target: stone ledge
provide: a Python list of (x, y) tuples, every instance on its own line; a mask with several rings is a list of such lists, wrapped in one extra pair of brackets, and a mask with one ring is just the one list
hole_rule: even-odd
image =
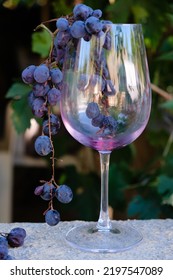
[(123, 260), (173, 260), (173, 219), (167, 219), (163, 220), (157, 219), (159, 220), (139, 220), (117, 221), (117, 223), (120, 223), (124, 226), (129, 225), (139, 230), (143, 236), (143, 241), (131, 249), (122, 252), (114, 253), (95, 253), (85, 252), (74, 248), (67, 244), (65, 237), (66, 232), (75, 226), (77, 226), (86, 223), (82, 221), (60, 222), (56, 227), (51, 227), (44, 223), (0, 223), (0, 232), (9, 232), (14, 227), (23, 227), (27, 232), (27, 236), (24, 245), (18, 248), (9, 249), (9, 254), (18, 260), (84, 260), (105, 260), (103, 259), (112, 260), (116, 259)]

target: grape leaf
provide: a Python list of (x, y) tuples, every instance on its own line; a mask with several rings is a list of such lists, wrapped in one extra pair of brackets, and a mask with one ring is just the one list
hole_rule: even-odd
[(25, 132), (26, 129), (30, 127), (30, 122), (31, 118), (33, 118), (32, 112), (29, 106), (28, 105), (27, 96), (25, 96), (17, 100), (13, 100), (11, 105), (12, 109), (12, 113), (11, 117), (13, 122), (13, 124), (17, 133), (21, 133)]
[(6, 98), (17, 98), (27, 95), (31, 90), (30, 86), (27, 85), (22, 83), (16, 82), (18, 83), (14, 83), (9, 89), (6, 94)]
[(153, 199), (151, 195), (151, 197), (144, 198), (140, 195), (136, 195), (133, 200), (129, 203), (128, 208), (128, 216), (132, 217), (137, 216), (141, 219), (151, 219), (158, 218), (160, 213), (160, 204), (158, 200), (157, 199)]
[(173, 59), (173, 51), (172, 51), (165, 53), (159, 56), (158, 59), (159, 60), (172, 61)]
[(173, 194), (173, 178), (163, 175), (160, 175), (158, 178), (158, 192), (163, 195), (163, 194), (168, 195), (168, 196)]
[(164, 109), (173, 110), (173, 100), (170, 100), (165, 102), (161, 104), (160, 103), (160, 107)]
[(48, 56), (51, 45), (51, 39), (52, 41), (50, 34), (45, 30), (41, 30), (43, 31), (33, 33), (32, 36), (32, 50), (33, 52), (38, 54), (43, 58), (47, 57)]

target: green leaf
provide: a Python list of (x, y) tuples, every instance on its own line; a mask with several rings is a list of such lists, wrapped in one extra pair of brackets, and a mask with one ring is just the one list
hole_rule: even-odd
[(160, 175), (158, 178), (158, 193), (162, 195), (164, 194), (170, 196), (172, 193), (173, 195), (173, 178), (163, 175)]
[(156, 59), (158, 60), (172, 61), (173, 61), (173, 51), (171, 51), (166, 53), (165, 53), (161, 55)]
[(132, 6), (132, 12), (134, 15), (135, 21), (138, 22), (143, 21), (141, 20), (146, 20), (146, 19), (149, 15), (147, 10), (143, 7), (140, 5), (136, 5)]
[(165, 102), (161, 104), (160, 103), (160, 107), (164, 109), (173, 110), (173, 100), (170, 100)]
[(17, 98), (27, 95), (31, 90), (30, 86), (27, 85), (22, 83), (14, 83), (9, 89), (7, 92), (6, 97), (7, 98)]
[(25, 96), (18, 100), (13, 100), (11, 105), (12, 107), (12, 114), (11, 119), (12, 117), (13, 124), (17, 133), (21, 133), (25, 132), (26, 129), (30, 127), (30, 121), (32, 117), (33, 119), (33, 115), (29, 106), (28, 107), (28, 103), (27, 96)]
[(144, 198), (140, 195), (138, 195), (129, 203), (128, 208), (128, 216), (132, 217), (137, 216), (141, 219), (151, 219), (158, 218), (160, 213), (160, 206), (158, 201), (153, 199), (151, 198), (153, 197)]
[(52, 39), (50, 34), (45, 30), (41, 30), (43, 31), (33, 33), (32, 36), (32, 50), (33, 52), (38, 54), (43, 58), (47, 57), (48, 56), (51, 45), (51, 43)]

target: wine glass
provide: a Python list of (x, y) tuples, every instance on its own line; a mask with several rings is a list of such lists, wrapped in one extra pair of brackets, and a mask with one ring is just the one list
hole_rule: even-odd
[(93, 35), (90, 41), (86, 41), (81, 39), (72, 44), (69, 44), (65, 59), (63, 68), (64, 82), (63, 92), (61, 100), (61, 113), (63, 122), (68, 132), (79, 142), (98, 151), (100, 155), (101, 175), (101, 192), (100, 213), (98, 222), (89, 222), (83, 225), (72, 228), (66, 235), (66, 240), (72, 245), (83, 250), (95, 252), (115, 252), (124, 250), (130, 248), (142, 240), (142, 235), (135, 229), (131, 227), (123, 226), (115, 221), (110, 221), (108, 210), (108, 183), (110, 154), (115, 149), (119, 149), (133, 142), (142, 132), (146, 126), (149, 118), (151, 106), (151, 97), (149, 73), (146, 54), (143, 37), (142, 28), (140, 24), (107, 24), (106, 31), (98, 36)]

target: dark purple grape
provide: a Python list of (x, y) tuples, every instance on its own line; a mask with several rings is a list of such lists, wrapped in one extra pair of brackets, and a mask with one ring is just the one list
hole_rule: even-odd
[(37, 153), (38, 154), (41, 156), (45, 156), (52, 152), (52, 148), (50, 139), (48, 138), (50, 137), (43, 135), (45, 136), (38, 136), (35, 142), (35, 150)]
[(43, 186), (45, 185), (41, 185), (41, 186), (36, 187), (34, 191), (34, 194), (38, 196), (40, 196), (41, 195), (43, 191)]
[(60, 83), (62, 81), (63, 77), (63, 75), (60, 69), (58, 68), (52, 68), (50, 71), (50, 75), (53, 83), (56, 84)]
[(91, 122), (94, 127), (100, 127), (100, 129), (103, 125), (104, 115), (100, 113), (98, 116), (92, 119), (92, 122)]
[(29, 84), (33, 84), (34, 82), (34, 72), (36, 68), (36, 67), (35, 65), (31, 65), (29, 66), (23, 70), (22, 75), (22, 79), (24, 83)]
[(0, 260), (5, 260), (7, 258), (8, 254), (8, 249), (7, 245), (1, 244), (0, 247)]
[(45, 215), (45, 221), (49, 226), (53, 226), (57, 225), (60, 221), (60, 215), (58, 211), (56, 210), (48, 210)]
[(106, 129), (107, 128), (111, 131), (115, 131), (117, 128), (118, 124), (116, 119), (111, 116), (105, 116), (102, 123), (104, 128)]
[[(59, 119), (58, 116), (54, 115), (55, 114), (50, 114), (50, 127), (51, 133), (52, 135), (56, 135), (58, 132), (60, 128), (61, 124)], [(43, 127), (43, 132), (45, 135), (49, 135), (49, 123), (47, 118), (46, 120), (44, 120), (42, 125)]]
[(88, 102), (88, 105), (86, 109), (86, 113), (87, 117), (91, 119), (96, 117), (100, 114), (100, 110), (98, 104), (94, 102), (90, 102), (89, 104)]
[(68, 20), (64, 18), (59, 18), (56, 22), (56, 26), (60, 31), (64, 31), (67, 30), (67, 29), (69, 26)]
[(63, 49), (64, 48), (68, 45), (67, 44), (72, 37), (70, 31), (70, 29), (68, 29), (64, 31), (59, 31), (54, 40), (54, 43), (55, 47), (58, 47)]
[(78, 39), (84, 37), (87, 33), (86, 31), (84, 22), (80, 20), (76, 21), (72, 24), (72, 25), (70, 29), (70, 30), (72, 37)]
[(55, 193), (55, 189), (56, 189), (54, 185), (50, 183), (46, 182), (48, 183), (46, 183), (43, 185), (43, 189), (41, 195), (40, 195), (43, 200), (47, 200), (47, 201), (52, 199), (54, 197)]
[[(33, 92), (35, 96), (36, 97), (44, 97), (46, 94), (46, 85), (37, 83), (33, 86)], [(47, 87), (49, 87), (48, 84)]]
[(59, 188), (56, 189), (55, 194), (56, 198), (61, 202), (67, 204), (65, 203), (69, 203), (72, 199), (73, 197), (73, 193), (70, 187), (66, 185), (60, 185)]
[(34, 115), (35, 116), (41, 118), (46, 114), (48, 110), (47, 109), (45, 102), (45, 100), (41, 97), (39, 97), (35, 99), (32, 104), (32, 111)]
[(102, 11), (99, 9), (97, 9), (93, 11), (92, 16), (99, 18), (101, 18), (102, 14)]
[(49, 69), (46, 65), (42, 64), (42, 65), (36, 67), (35, 71), (34, 72), (34, 79), (39, 83), (45, 83), (49, 78)]
[(110, 30), (112, 22), (107, 20), (103, 20), (101, 21), (103, 26), (102, 29), (104, 32), (108, 32)]
[(26, 233), (25, 229), (18, 227), (17, 228), (13, 228), (7, 236), (8, 243), (10, 247), (19, 247), (23, 245), (25, 237), (26, 237)]
[(85, 27), (88, 33), (92, 34), (96, 34), (100, 32), (101, 31), (103, 26), (102, 25), (101, 21), (97, 18), (93, 16), (89, 17), (85, 22)]
[(83, 36), (83, 39), (87, 42), (89, 42), (91, 40), (92, 36), (91, 34), (87, 33)]
[(91, 8), (83, 4), (78, 4), (74, 7), (73, 11), (74, 17), (77, 20), (83, 20), (85, 21), (91, 13)]
[(15, 247), (19, 247), (23, 245), (24, 243), (24, 237), (20, 235), (19, 236), (15, 234), (9, 234), (7, 237), (8, 242), (9, 246), (14, 248)]
[(31, 91), (28, 95), (28, 105), (32, 108), (33, 103), (36, 98), (33, 92)]
[(57, 46), (54, 46), (54, 48), (53, 55), (54, 59), (58, 62), (56, 63), (63, 64), (64, 59), (65, 55), (65, 48), (63, 48), (63, 49)]
[(56, 88), (53, 88), (49, 90), (47, 95), (49, 104), (53, 106), (58, 105), (56, 104), (60, 101), (61, 95), (61, 91)]

